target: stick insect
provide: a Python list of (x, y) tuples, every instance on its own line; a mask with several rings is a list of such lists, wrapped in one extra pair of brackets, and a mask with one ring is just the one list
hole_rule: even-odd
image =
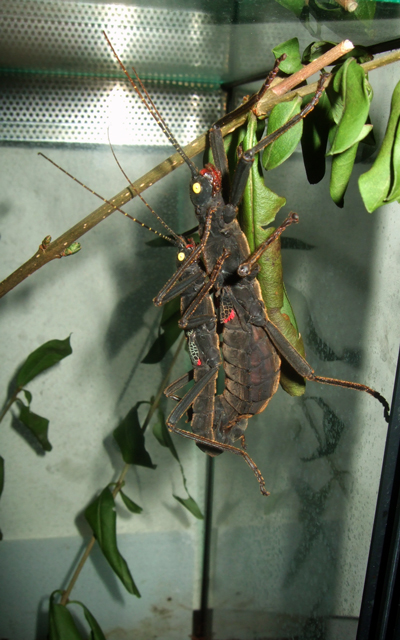
[[(227, 450), (243, 457), (256, 475), (262, 494), (268, 495), (262, 475), (245, 450), (244, 432), (249, 418), (263, 411), (276, 391), (279, 383), (282, 359), (287, 362), (298, 374), (308, 380), (367, 392), (383, 404), (386, 418), (389, 410), (387, 401), (376, 391), (365, 385), (316, 375), (306, 360), (268, 317), (257, 278), (258, 268), (257, 261), (288, 225), (298, 222), (298, 216), (293, 214), (252, 254), (237, 220), (238, 209), (252, 164), (260, 152), (303, 118), (314, 108), (323, 90), (324, 76), (322, 76), (315, 96), (303, 110), (285, 125), (244, 153), (239, 149), (239, 159), (231, 185), (221, 129), (233, 116), (228, 114), (211, 127), (209, 136), (214, 162), (199, 170), (187, 156), (171, 132), (135, 71), (136, 80), (132, 79), (106, 36), (109, 45), (122, 69), (149, 112), (191, 171), (190, 194), (199, 226), (200, 243), (196, 245), (171, 231), (173, 244), (178, 248), (178, 269), (154, 300), (157, 307), (180, 295), (182, 316), (179, 324), (186, 331), (193, 370), (172, 383), (164, 392), (178, 402), (166, 421), (169, 430), (191, 439), (208, 455), (215, 456)], [(224, 393), (216, 397), (216, 380), (221, 364), (218, 333), (222, 333), (225, 376)], [(255, 105), (270, 85), (278, 70), (279, 60), (258, 93), (250, 99)], [(176, 424), (190, 408), (192, 412), (191, 432), (180, 429)], [(181, 398), (174, 394), (194, 377), (194, 386)], [(239, 439), (241, 448), (232, 445)]]

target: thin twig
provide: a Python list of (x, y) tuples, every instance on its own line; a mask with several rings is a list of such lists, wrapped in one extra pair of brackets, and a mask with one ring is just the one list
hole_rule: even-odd
[[(107, 205), (102, 205), (55, 240), (43, 251), (38, 251), (27, 261), (0, 283), (0, 298), (2, 297), (29, 276), (49, 262), (61, 256), (63, 251), (75, 241), (113, 213), (114, 209)], [(135, 189), (140, 193), (164, 177), (183, 163), (182, 158), (176, 152), (132, 184)], [(296, 95), (302, 97), (315, 92), (317, 83), (314, 83), (287, 93), (283, 96), (276, 96), (271, 90), (266, 93), (257, 110), (257, 115), (268, 115), (274, 106), (281, 102), (292, 100)], [(400, 49), (361, 65), (366, 73), (372, 70), (400, 60)], [(184, 152), (191, 158), (205, 150), (207, 134), (203, 134), (184, 148)], [(110, 200), (120, 208), (134, 197), (131, 191), (127, 187)], [(247, 114), (243, 113), (221, 129), (224, 136), (233, 131), (245, 122)]]

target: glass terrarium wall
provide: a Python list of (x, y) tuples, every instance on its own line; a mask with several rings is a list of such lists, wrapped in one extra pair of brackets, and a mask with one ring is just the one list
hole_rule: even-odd
[[(36, 154), (41, 151), (105, 198), (111, 198), (127, 185), (108, 147), (108, 134), (128, 178), (135, 181), (172, 152), (123, 77), (101, 33), (104, 28), (128, 69), (134, 64), (180, 143), (188, 144), (222, 114), (226, 98), (220, 83), (253, 76), (272, 68), (272, 46), (297, 36), (302, 51), (313, 39), (335, 41), (348, 37), (366, 46), (392, 38), (399, 32), (395, 14), (378, 6), (376, 21), (367, 21), (304, 22), (274, 2), (179, 3), (127, 4), (3, 1), (0, 9), (2, 81), (2, 279), (33, 254), (46, 235), (56, 238), (102, 203)], [(47, 264), (2, 299), (2, 387), (5, 391), (20, 362), (44, 341), (70, 336), (74, 354), (30, 385), (33, 411), (50, 419), (51, 452), (42, 454), (13, 417), (3, 420), (2, 456), (5, 460), (6, 480), (2, 500), (3, 605), (0, 630), (5, 638), (45, 637), (47, 598), (54, 589), (66, 587), (89, 530), (82, 513), (99, 490), (118, 477), (123, 465), (111, 433), (136, 402), (152, 400), (171, 365), (172, 354), (156, 365), (141, 363), (158, 333), (160, 313), (151, 302), (175, 268), (175, 251), (168, 247), (148, 247), (151, 236), (117, 212), (80, 239), (81, 252)], [(290, 398), (280, 389), (264, 414), (251, 420), (246, 438), (248, 450), (262, 471), (271, 497), (261, 497), (254, 477), (241, 459), (226, 454), (215, 461), (208, 601), (215, 638), (297, 637), (354, 638), (362, 591), (386, 429), (380, 405), (356, 392), (310, 384), (305, 398)], [(328, 180), (312, 187), (307, 183), (300, 151), (287, 163), (267, 176), (267, 184), (288, 201), (284, 212), (298, 211), (301, 223), (287, 235), (298, 241), (284, 251), (284, 278), (305, 341), (308, 360), (319, 374), (368, 383), (390, 399), (397, 357), (398, 278), (396, 204), (370, 215), (364, 209), (353, 177), (341, 210), (330, 201)], [(134, 467), (126, 477), (126, 492), (144, 511), (132, 516), (118, 504), (118, 543), (142, 596), (139, 601), (124, 591), (96, 548), (71, 596), (86, 603), (110, 638), (123, 638), (125, 633), (166, 638), (191, 635), (193, 610), (200, 609), (205, 527), (175, 500), (174, 495), (186, 497), (179, 465), (147, 429), (146, 446), (157, 469)], [(146, 199), (174, 230), (181, 233), (195, 224), (187, 188), (189, 171), (181, 167), (146, 191)], [(394, 65), (369, 75), (375, 94), (371, 113), (378, 144), (382, 140), (398, 71)], [(203, 510), (207, 460), (193, 443), (173, 437), (192, 496)], [(158, 224), (136, 199), (125, 210), (153, 227)], [(182, 357), (171, 374), (173, 380), (190, 367), (188, 356)], [(374, 156), (360, 159), (358, 175), (369, 169)], [(142, 422), (148, 405), (138, 408)]]

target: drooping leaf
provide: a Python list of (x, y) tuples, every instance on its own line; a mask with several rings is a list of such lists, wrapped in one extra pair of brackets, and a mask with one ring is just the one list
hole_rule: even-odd
[(138, 415), (138, 408), (140, 403), (137, 403), (128, 413), (113, 433), (115, 439), (121, 451), (124, 461), (128, 464), (133, 464), (150, 468), (155, 469), (157, 465), (153, 465), (150, 456), (145, 447), (145, 441), (144, 434), (141, 428)]
[(117, 546), (116, 527), (116, 515), (114, 499), (110, 490), (107, 486), (94, 501), (85, 511), (85, 517), (93, 532), (104, 556), (129, 593), (140, 597), (140, 594), (134, 582), (127, 564), (125, 560), (120, 553)]
[(0, 458), (0, 495), (1, 497), (4, 488), (5, 468), (4, 458), (1, 455)]
[[(294, 319), (294, 315), (283, 284), (282, 264), (280, 246), (280, 238), (264, 252), (259, 262), (260, 270), (258, 277), (264, 301), (271, 320), (299, 352), (304, 356), (304, 347)], [(274, 221), (276, 215), (286, 201), (268, 189), (265, 185), (259, 163), (254, 161), (245, 190), (240, 213), (240, 222), (248, 240), (251, 252), (273, 233), (274, 228), (270, 227), (265, 230), (264, 226)], [(281, 384), (290, 395), (300, 395), (304, 394), (305, 385), (304, 380), (286, 363), (282, 369)], [(242, 142), (244, 152), (257, 143), (257, 124), (255, 118), (252, 113), (248, 119), (247, 132)]]
[(280, 44), (276, 47), (272, 49), (272, 51), (276, 59), (285, 53), (287, 57), (284, 61), (281, 62), (279, 67), (281, 71), (287, 74), (292, 74), (302, 69), (301, 59), (300, 55), (298, 38), (293, 38)]
[[(274, 142), (265, 148), (262, 158), (262, 164), (266, 170), (270, 170), (278, 166), (291, 156), (301, 139), (303, 128), (303, 122), (301, 121), (281, 136)], [(299, 113), (301, 109), (301, 98), (297, 97), (289, 102), (283, 102), (276, 105), (269, 116), (267, 130), (267, 135), (272, 133), (285, 124), (293, 117)]]
[(353, 145), (353, 146), (339, 154), (333, 156), (331, 169), (330, 192), (331, 197), (335, 204), (341, 208), (344, 206), (344, 198), (353, 168), (357, 152), (358, 143)]
[(66, 606), (53, 602), (52, 598), (50, 598), (49, 621), (49, 640), (84, 640), (84, 639), (76, 627), (74, 620), (70, 612)]
[(134, 502), (121, 490), (120, 489), (119, 493), (125, 505), (128, 509), (130, 512), (140, 514), (143, 510), (143, 508), (138, 505)]
[(360, 135), (367, 120), (371, 99), (372, 101), (372, 90), (365, 73), (362, 67), (352, 58), (346, 61), (335, 75), (333, 82), (334, 90), (340, 94), (344, 109), (337, 127), (334, 133), (330, 150), (327, 155), (332, 155), (343, 152), (351, 147), (360, 139)]
[(17, 373), (16, 384), (18, 388), (22, 388), (39, 374), (48, 368), (53, 366), (73, 352), (70, 343), (70, 336), (64, 340), (50, 340), (42, 345), (30, 354)]
[(174, 458), (179, 462), (179, 457), (174, 444), (165, 423), (165, 416), (163, 411), (159, 408), (157, 421), (153, 427), (153, 433), (160, 445), (169, 449)]
[(394, 168), (393, 161), (398, 162), (398, 143), (397, 141), (400, 137), (399, 121), (400, 117), (400, 80), (394, 90), (391, 103), (391, 109), (388, 123), (382, 146), (374, 163), (370, 170), (360, 176), (359, 181), (359, 187), (365, 206), (370, 213), (385, 203), (390, 193), (390, 201), (399, 191), (399, 167), (398, 163)]
[(78, 601), (71, 601), (67, 604), (76, 604), (83, 608), (85, 618), (89, 625), (91, 632), (91, 640), (106, 640), (105, 636), (97, 621), (93, 615), (89, 610), (82, 602)]
[(16, 401), (19, 409), (19, 414), (18, 418), (31, 432), (45, 451), (52, 451), (52, 446), (48, 439), (49, 420), (31, 411), (29, 406), (26, 406), (18, 397)]
[(22, 390), (28, 403), (28, 405), (30, 405), (32, 401), (32, 396), (31, 392), (25, 389)]
[(198, 519), (200, 520), (204, 519), (204, 517), (200, 509), (195, 501), (192, 497), (184, 498), (174, 495), (173, 497), (180, 503), (194, 516)]

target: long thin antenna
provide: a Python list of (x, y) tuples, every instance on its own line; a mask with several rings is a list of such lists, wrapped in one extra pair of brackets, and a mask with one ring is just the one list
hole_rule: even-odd
[(182, 244), (183, 242), (182, 238), (180, 238), (154, 210), (145, 199), (133, 185), (132, 182), (125, 172), (120, 163), (116, 155), (110, 139), (109, 133), (109, 129), (107, 129), (107, 133), (109, 145), (115, 161), (117, 164), (120, 170), (129, 184), (128, 189), (133, 191), (141, 200), (157, 219), (175, 238), (178, 244)]
[[(142, 222), (124, 211), (113, 203), (97, 193), (71, 174), (56, 163), (41, 152), (37, 154), (41, 156), (81, 186), (104, 202), (108, 204), (115, 210), (121, 212), (124, 216), (129, 218), (133, 221), (155, 234), (166, 240), (175, 246), (181, 246), (182, 241), (173, 240), (172, 238), (161, 233)], [(175, 238), (180, 238), (174, 234)]]
[[(188, 166), (191, 172), (193, 177), (199, 176), (199, 172), (195, 164), (190, 159), (183, 150), (181, 146), (172, 133), (151, 98), (148, 92), (132, 64), (132, 68), (138, 82), (136, 83), (132, 78), (116, 52), (104, 30), (103, 32), (104, 36), (110, 48), (124, 73), (137, 94), (157, 124)], [(138, 83), (141, 88), (141, 91), (137, 84)]]

